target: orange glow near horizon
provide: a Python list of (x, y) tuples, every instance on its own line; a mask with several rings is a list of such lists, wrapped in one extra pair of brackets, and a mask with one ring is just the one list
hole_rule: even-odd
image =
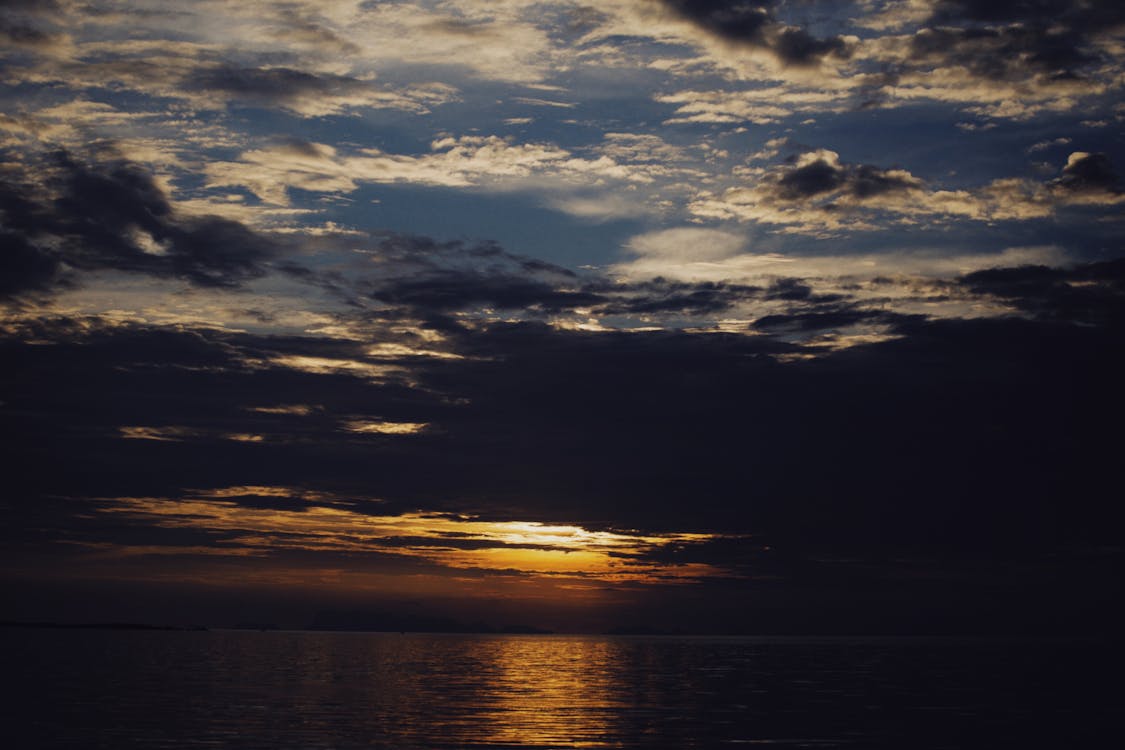
[[(325, 493), (279, 487), (243, 486), (193, 491), (184, 498), (130, 497), (101, 499), (98, 511), (137, 524), (162, 528), (191, 529), (219, 534), (223, 538), (209, 547), (91, 546), (92, 555), (102, 558), (176, 554), (239, 558), (266, 558), (282, 552), (307, 552), (349, 559), (348, 565), (334, 559), (333, 566), (364, 568), (363, 556), (375, 553), (445, 568), (445, 577), (469, 573), (482, 578), (502, 576), (533, 582), (553, 581), (553, 588), (578, 591), (614, 584), (689, 583), (703, 578), (731, 576), (731, 571), (701, 563), (667, 563), (646, 554), (666, 547), (704, 543), (719, 535), (692, 533), (642, 534), (638, 532), (592, 531), (580, 526), (521, 521), (489, 521), (474, 517), (417, 512), (394, 515), (373, 515), (353, 510), (344, 501), (333, 505), (315, 504), (332, 501)], [(261, 508), (237, 502), (239, 497), (300, 498), (311, 504), (297, 509)], [(367, 560), (379, 562), (374, 554)]]

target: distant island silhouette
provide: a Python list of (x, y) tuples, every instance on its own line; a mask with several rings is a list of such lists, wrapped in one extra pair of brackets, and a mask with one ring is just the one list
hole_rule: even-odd
[(336, 612), (320, 612), (308, 626), (307, 630), (320, 631), (412, 632), (417, 633), (515, 634), (550, 634), (554, 631), (523, 624), (512, 624), (496, 627), (480, 622), (467, 623), (445, 616), (370, 610), (349, 610)]
[(80, 622), (74, 623), (50, 621), (0, 621), (0, 627), (9, 628), (69, 629), (127, 630), (142, 631), (205, 631), (209, 629), (204, 626), (180, 626), (125, 622)]

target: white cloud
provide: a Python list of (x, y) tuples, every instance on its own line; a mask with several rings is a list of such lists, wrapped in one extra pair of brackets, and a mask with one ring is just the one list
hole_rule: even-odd
[(1068, 137), (1060, 137), (1053, 139), (1040, 141), (1035, 143), (1026, 150), (1030, 153), (1033, 153), (1045, 150), (1054, 147), (1067, 145), (1071, 143), (1072, 139)]
[[(934, 250), (907, 251), (850, 255), (806, 255), (742, 252), (747, 243), (740, 237), (713, 230), (687, 228), (669, 230), (632, 239), (626, 246), (638, 254), (636, 258), (613, 266), (610, 271), (625, 278), (640, 279), (658, 277), (697, 282), (738, 282), (759, 283), (781, 277), (808, 279), (861, 279), (915, 277), (942, 279), (989, 268), (1028, 265), (1059, 266), (1070, 260), (1065, 251), (1056, 246), (1043, 246), (1008, 248), (1000, 252), (958, 253)], [(706, 243), (713, 238), (716, 244), (701, 251), (695, 248)], [(713, 231), (714, 235), (699, 234)]]
[(767, 124), (774, 123), (793, 115), (807, 113), (837, 112), (852, 108), (851, 93), (848, 89), (815, 89), (779, 84), (762, 88), (706, 91), (688, 90), (655, 96), (657, 102), (677, 105), (672, 117), (665, 120), (665, 124), (692, 123), (744, 123)]
[[(636, 216), (667, 211), (671, 204), (662, 191), (683, 191), (685, 187), (672, 181), (704, 176), (695, 166), (676, 166), (674, 160), (687, 158), (686, 152), (653, 136), (613, 133), (602, 144), (586, 149), (592, 154), (587, 159), (550, 143), (524, 143), (498, 136), (444, 136), (433, 141), (429, 152), (415, 155), (395, 154), (372, 148), (356, 149), (345, 152), (326, 144), (293, 142), (243, 152), (237, 161), (217, 161), (205, 165), (208, 188), (244, 187), (273, 206), (288, 206), (290, 188), (338, 194), (353, 192), (361, 183), (406, 184), (455, 188), (475, 187), (496, 191), (522, 190), (546, 195), (546, 205), (587, 220)], [(635, 186), (651, 186), (644, 194), (634, 190)]]
[(746, 238), (740, 235), (714, 229), (691, 227), (681, 227), (652, 232), (635, 236), (626, 243), (626, 248), (638, 256), (638, 261), (656, 261), (662, 263), (688, 263), (721, 261), (737, 255), (746, 245)]

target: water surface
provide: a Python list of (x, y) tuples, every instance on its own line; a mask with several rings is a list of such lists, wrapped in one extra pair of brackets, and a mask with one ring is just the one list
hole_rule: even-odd
[(823, 639), (564, 636), (507, 636), (284, 632), (148, 632), (12, 629), (4, 633), (3, 663), (10, 698), (5, 705), (6, 736), (22, 738), (16, 747), (132, 748), (488, 748), (618, 747), (629, 748), (750, 746), (931, 749), (956, 748), (1101, 747), (1120, 734), (1117, 652), (1093, 641), (1032, 639)]

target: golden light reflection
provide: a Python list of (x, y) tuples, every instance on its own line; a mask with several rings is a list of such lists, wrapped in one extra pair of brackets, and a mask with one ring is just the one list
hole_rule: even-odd
[(137, 439), (176, 442), (196, 436), (198, 432), (188, 428), (173, 426), (156, 427), (146, 426), (123, 426), (118, 428), (120, 436), (125, 439)]
[(418, 357), (444, 359), (465, 359), (462, 355), (451, 352), (434, 349), (415, 348), (399, 343), (385, 342), (368, 347), (366, 352), (369, 357), (395, 359), (405, 357)]
[(364, 434), (386, 434), (395, 435), (416, 434), (428, 427), (428, 423), (401, 422), (358, 420), (350, 420), (343, 423), (344, 429), (350, 432)]
[(264, 441), (264, 436), (259, 434), (249, 433), (223, 433), (224, 440), (225, 439), (237, 442), (248, 442), (255, 443)]
[[(485, 638), (473, 640), (474, 669), (463, 678), (467, 684), (463, 686), (473, 697), (471, 716), (431, 717), (441, 734), (453, 744), (481, 744), (493, 747), (620, 747), (622, 738), (635, 732), (625, 718), (632, 685), (627, 682), (628, 646), (605, 638), (567, 637), (543, 638)], [(452, 650), (458, 645), (454, 642), (445, 648)], [(439, 649), (445, 644), (426, 644)]]
[(236, 442), (258, 443), (266, 441), (264, 435), (252, 433), (242, 433), (212, 432), (179, 426), (122, 426), (118, 428), (119, 435), (125, 439), (149, 440), (163, 442), (178, 442), (212, 436)]
[(338, 374), (353, 375), (378, 380), (394, 375), (401, 375), (405, 373), (405, 368), (396, 365), (380, 364), (355, 360), (297, 355), (276, 356), (268, 360), (269, 364), (312, 374)]
[(234, 485), (229, 487), (190, 490), (192, 495), (199, 498), (227, 498), (248, 496), (267, 497), (288, 497), (299, 498), (310, 502), (331, 500), (331, 496), (325, 493), (298, 488), (261, 485)]
[[(705, 563), (673, 563), (654, 553), (672, 547), (706, 542), (720, 535), (691, 533), (642, 534), (637, 532), (595, 531), (576, 526), (514, 521), (489, 521), (471, 517), (416, 512), (397, 515), (371, 515), (340, 505), (311, 504), (295, 509), (256, 506), (245, 502), (246, 497), (302, 499), (309, 503), (332, 502), (324, 493), (277, 487), (237, 486), (196, 491), (184, 498), (130, 497), (104, 499), (98, 511), (152, 527), (203, 530), (222, 538), (211, 550), (222, 550), (233, 556), (265, 556), (286, 550), (353, 555), (380, 553), (412, 558), (449, 569), (559, 580), (555, 583), (576, 590), (614, 583), (684, 583), (707, 577), (730, 576), (733, 572)], [(189, 549), (172, 546), (151, 554), (193, 554)]]
[(248, 407), (247, 410), (252, 412), (265, 414), (278, 415), (301, 416), (307, 416), (323, 407), (303, 404), (281, 404), (274, 406), (270, 406)]

